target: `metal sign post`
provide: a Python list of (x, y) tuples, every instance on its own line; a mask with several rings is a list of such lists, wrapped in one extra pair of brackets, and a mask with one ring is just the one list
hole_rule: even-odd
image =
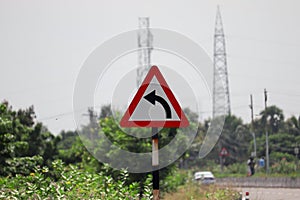
[(223, 147), (220, 152), (219, 154), (220, 160), (221, 172), (223, 172), (223, 169), (226, 155), (227, 156), (229, 156), (229, 154), (228, 150), (224, 147)]
[(153, 199), (155, 200), (159, 200), (159, 169), (158, 171), (159, 163), (159, 156), (158, 149), (159, 151), (158, 144), (158, 128), (154, 127), (152, 127), (152, 164), (153, 170), (152, 174), (153, 176)]

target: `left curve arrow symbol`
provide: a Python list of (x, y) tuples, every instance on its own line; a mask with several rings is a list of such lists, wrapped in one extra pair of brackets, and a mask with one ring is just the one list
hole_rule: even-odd
[(144, 98), (152, 104), (155, 105), (155, 102), (158, 101), (164, 108), (166, 114), (166, 118), (169, 119), (173, 118), (171, 116), (171, 110), (169, 105), (165, 99), (160, 96), (156, 95), (156, 90), (153, 90), (153, 91), (143, 97)]

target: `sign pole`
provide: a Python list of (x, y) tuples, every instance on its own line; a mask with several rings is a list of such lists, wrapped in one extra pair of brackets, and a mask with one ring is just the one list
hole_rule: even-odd
[[(189, 122), (183, 111), (172, 92), (162, 74), (157, 66), (152, 66), (149, 71), (122, 118), (120, 122), (120, 127), (137, 127), (141, 128), (150, 127), (152, 134), (152, 164), (153, 186), (153, 200), (159, 200), (159, 160), (158, 127), (174, 128), (183, 127), (189, 127)], [(147, 114), (149, 111), (149, 105), (150, 104), (146, 105), (147, 102), (155, 106), (157, 102), (162, 106), (165, 112), (165, 119), (153, 119)], [(156, 83), (152, 81), (155, 77), (162, 89), (158, 89)], [(135, 113), (145, 113), (145, 116), (138, 114), (135, 116)], [(157, 113), (153, 116), (158, 116), (161, 114)]]
[(158, 128), (156, 127), (152, 127), (152, 162), (153, 172), (152, 171), (153, 178), (153, 200), (159, 200), (159, 171), (158, 169), (159, 165), (158, 142)]

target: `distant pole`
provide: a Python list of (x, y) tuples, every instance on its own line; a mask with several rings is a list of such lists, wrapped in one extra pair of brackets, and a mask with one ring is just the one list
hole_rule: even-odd
[(152, 174), (153, 178), (153, 200), (159, 200), (159, 169), (158, 171), (159, 163), (159, 158), (158, 149), (159, 151), (158, 144), (158, 128), (154, 127), (152, 127), (152, 164), (153, 170)]
[(265, 105), (265, 118), (266, 122), (265, 126), (266, 136), (266, 173), (269, 173), (269, 148), (268, 137), (267, 122), (267, 93), (266, 89), (264, 89), (264, 93)]
[(252, 93), (250, 96), (250, 101), (251, 117), (251, 130), (253, 138), (254, 146), (254, 157), (258, 156), (257, 155), (256, 139), (254, 131), (253, 121), (254, 121), (253, 106), (253, 102)]
[(296, 170), (298, 170), (298, 160), (299, 148), (297, 143), (296, 142), (296, 146), (294, 150), (295, 155), (296, 159), (295, 162), (296, 166)]
[(253, 125), (253, 120), (254, 116), (253, 111), (253, 98), (251, 93), (250, 98), (250, 102), (251, 116), (251, 122)]
[(224, 167), (224, 159), (222, 155), (219, 155), (220, 161), (220, 169), (221, 173), (223, 173)]

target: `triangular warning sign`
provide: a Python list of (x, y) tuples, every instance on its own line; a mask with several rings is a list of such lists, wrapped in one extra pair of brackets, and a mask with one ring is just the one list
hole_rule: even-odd
[(221, 150), (220, 154), (218, 155), (223, 156), (228, 156), (229, 155), (228, 151), (224, 146)]
[(185, 115), (175, 97), (157, 66), (152, 66), (141, 85), (120, 122), (121, 127), (186, 127), (190, 125)]

